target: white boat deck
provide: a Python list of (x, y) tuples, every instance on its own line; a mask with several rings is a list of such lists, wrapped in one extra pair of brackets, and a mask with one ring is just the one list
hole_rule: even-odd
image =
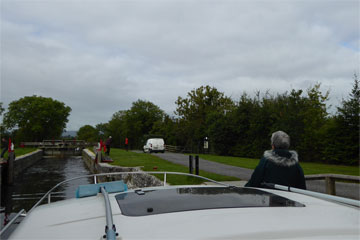
[[(114, 196), (119, 193), (109, 194), (113, 216), (113, 220), (119, 235), (116, 239), (245, 239), (360, 239), (360, 213), (359, 208), (347, 206), (299, 194), (273, 190), (265, 190), (296, 201), (305, 204), (307, 207), (253, 207), (218, 209), (188, 211), (142, 216), (124, 216)], [(101, 239), (105, 232), (106, 221), (104, 200), (101, 193), (96, 196), (77, 199), (72, 199), (40, 206), (35, 209), (19, 226), (9, 239)]]

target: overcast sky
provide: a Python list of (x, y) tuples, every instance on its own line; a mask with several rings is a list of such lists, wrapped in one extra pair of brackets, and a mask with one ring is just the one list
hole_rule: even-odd
[(75, 130), (86, 124), (94, 125), (107, 122), (116, 111), (130, 109), (133, 102), (139, 99), (150, 101), (169, 114), (173, 114), (178, 96), (185, 98), (188, 92), (201, 86), (210, 85), (237, 101), (243, 92), (253, 95), (256, 91), (280, 93), (294, 89), (306, 89), (318, 82), (322, 84), (322, 91), (330, 90), (330, 104), (339, 105), (342, 98), (346, 98), (352, 89), (354, 72), (359, 73), (360, 56), (359, 23), (359, 1), (329, 1), (323, 0), (283, 1), (232, 1), (228, 0), (208, 1), (176, 1), (154, 0), (133, 1), (41, 0), (1, 1), (1, 100), (6, 108), (10, 102), (25, 96), (35, 95), (52, 98), (63, 102), (72, 108), (67, 130)]

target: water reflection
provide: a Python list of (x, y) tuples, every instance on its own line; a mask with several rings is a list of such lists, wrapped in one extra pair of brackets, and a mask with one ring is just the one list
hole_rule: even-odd
[[(286, 198), (264, 191), (257, 189), (247, 188), (227, 187), (221, 188), (217, 187), (213, 188), (210, 187), (206, 188), (197, 188), (180, 188), (176, 190), (178, 194), (198, 195), (212, 195), (211, 198), (219, 198), (215, 195), (227, 196), (226, 199), (235, 200), (239, 205), (239, 201), (241, 202), (240, 207), (248, 207), (252, 206), (259, 207), (276, 207), (289, 206), (300, 207), (304, 206), (304, 205)], [(238, 199), (239, 195), (242, 197)]]
[[(12, 186), (3, 186), (1, 190), (1, 213), (0, 217), (1, 223), (1, 229), (10, 217), (10, 215), (19, 212), (21, 209), (30, 210), (33, 205), (48, 191), (58, 183), (74, 177), (91, 174), (86, 167), (81, 157), (72, 156), (67, 158), (44, 158), (17, 176)], [(57, 188), (51, 198), (52, 202), (65, 199), (74, 198), (76, 189), (78, 185), (92, 183), (92, 179), (82, 178), (65, 184)]]

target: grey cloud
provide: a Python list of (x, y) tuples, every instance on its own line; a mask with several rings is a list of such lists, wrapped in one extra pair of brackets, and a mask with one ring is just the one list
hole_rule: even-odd
[(153, 102), (170, 114), (175, 110), (175, 102), (178, 96), (186, 97), (188, 91), (207, 84), (215, 87), (236, 99), (245, 91), (251, 94), (258, 90), (265, 91), (282, 92), (295, 88), (305, 88), (322, 81), (324, 90), (330, 88), (333, 105), (349, 93), (352, 85), (352, 75), (359, 67), (359, 52), (343, 44), (357, 45), (359, 41), (359, 3), (355, 1), (338, 2), (316, 1), (174, 1), (101, 1), (49, 1), (35, 2), (3, 1), (1, 13), (1, 100), (6, 104), (23, 96), (36, 94), (55, 98), (74, 108), (67, 128), (71, 130), (88, 123), (107, 122), (115, 111), (129, 109), (134, 101), (141, 99)]

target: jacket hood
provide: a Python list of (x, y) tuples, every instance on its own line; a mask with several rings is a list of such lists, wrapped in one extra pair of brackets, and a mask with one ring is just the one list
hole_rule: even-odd
[(295, 165), (298, 161), (298, 155), (296, 151), (280, 150), (268, 150), (264, 152), (264, 157), (268, 160), (276, 164), (276, 165), (285, 166), (289, 167)]

